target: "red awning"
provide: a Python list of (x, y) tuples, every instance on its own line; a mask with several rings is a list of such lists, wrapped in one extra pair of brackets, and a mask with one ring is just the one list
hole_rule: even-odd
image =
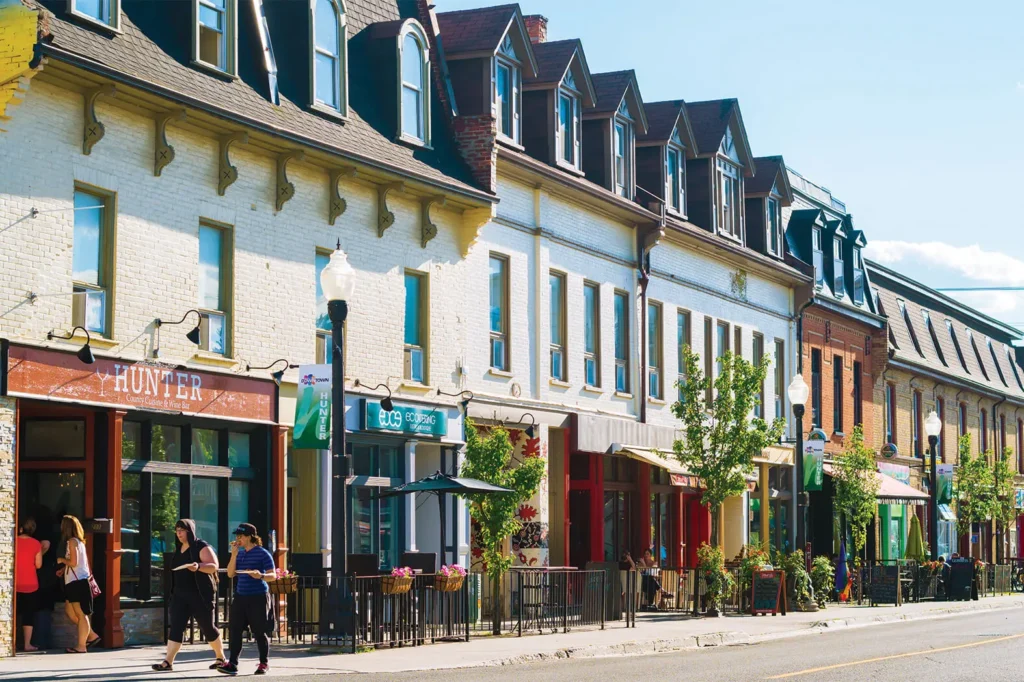
[[(888, 475), (875, 471), (875, 475), (879, 480), (879, 488), (876, 496), (880, 504), (925, 505), (930, 498), (928, 493), (918, 490)], [(826, 462), (824, 466), (824, 471), (827, 475), (834, 476), (834, 465)]]

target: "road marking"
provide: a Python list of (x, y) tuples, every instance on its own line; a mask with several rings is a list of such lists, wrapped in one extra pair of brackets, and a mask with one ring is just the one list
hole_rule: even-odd
[(973, 647), (1016, 639), (1024, 637), (1024, 633), (1001, 637), (965, 644), (893, 655), (825, 666), (778, 675), (766, 678), (770, 680), (783, 679), (842, 668), (865, 664), (943, 652)]

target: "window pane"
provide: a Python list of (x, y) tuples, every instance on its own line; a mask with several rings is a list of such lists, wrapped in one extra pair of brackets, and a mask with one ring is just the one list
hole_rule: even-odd
[(84, 321), (84, 326), (91, 332), (104, 333), (106, 329), (105, 321), (106, 319), (106, 302), (105, 291), (96, 291), (90, 290), (80, 287), (74, 287), (74, 292), (82, 292), (75, 295), (82, 299), (75, 302), (79, 304), (84, 303), (85, 308)]
[(229, 437), (228, 466), (244, 468), (250, 466), (250, 434), (230, 432)]
[(180, 482), (179, 477), (153, 474), (152, 481), (151, 528), (152, 535), (150, 544), (151, 558), (150, 586), (151, 596), (164, 596), (163, 583), (163, 554), (175, 552), (175, 536), (174, 527), (180, 516)]
[(679, 166), (679, 155), (677, 150), (669, 150), (668, 156), (667, 180), (669, 187), (669, 198), (671, 207), (676, 210), (680, 210), (680, 189)]
[(420, 140), (423, 140), (422, 120), (420, 108), (420, 92), (403, 85), (402, 94), (402, 129), (404, 133)]
[(175, 462), (181, 462), (181, 429), (175, 426), (153, 425), (152, 430), (151, 457), (152, 461)]
[(330, 55), (317, 52), (315, 56), (315, 62), (316, 100), (327, 104), (335, 108), (340, 106), (338, 95), (339, 91), (338, 60)]
[(219, 498), (218, 480), (210, 478), (193, 478), (191, 486), (191, 513), (196, 525), (197, 536), (212, 545), (216, 545), (220, 523), (218, 518)]
[(80, 13), (107, 24), (111, 24), (109, 13), (109, 0), (75, 0), (75, 9)]
[(592, 285), (585, 285), (584, 294), (585, 319), (584, 340), (586, 353), (597, 353), (597, 339), (598, 291), (596, 286)]
[(102, 237), (105, 209), (103, 200), (93, 195), (76, 191), (74, 195), (73, 262), (72, 277), (75, 281), (100, 287), (102, 242)]
[(140, 541), (141, 513), (142, 508), (141, 493), (141, 474), (125, 472), (122, 477), (121, 522), (122, 551), (120, 572), (121, 580), (121, 599), (135, 599), (139, 596), (140, 558), (139, 552), (143, 545)]
[(422, 322), (421, 318), (422, 304), (422, 275), (407, 273), (405, 277), (405, 344), (422, 347)]
[(319, 253), (315, 254), (315, 276), (316, 298), (316, 328), (320, 330), (331, 331), (331, 324), (328, 312), (327, 300), (323, 292), (321, 285), (321, 275), (323, 270), (329, 262), (330, 258), (329, 254)]
[(660, 314), (661, 310), (660, 306), (653, 304), (649, 304), (648, 309), (648, 350), (649, 362), (653, 368), (660, 368), (661, 364), (661, 325)]
[(353, 552), (367, 554), (374, 552), (373, 542), (373, 496), (372, 489), (367, 487), (355, 487), (352, 492), (353, 520), (354, 532), (352, 536)]
[(315, 43), (317, 48), (335, 56), (339, 54), (339, 23), (337, 13), (333, 4), (330, 0), (317, 0), (315, 12)]
[(509, 67), (504, 65), (499, 64), (497, 68), (497, 101), (499, 113), (499, 118), (500, 132), (511, 137), (512, 127), (511, 88), (511, 72)]
[(229, 481), (228, 522), (230, 529), (237, 528), (238, 524), (249, 521), (249, 481)]
[(563, 275), (552, 274), (549, 276), (550, 290), (550, 326), (551, 344), (560, 346), (564, 344), (563, 332), (564, 308), (564, 292), (565, 280)]
[(623, 294), (616, 293), (614, 307), (615, 355), (616, 359), (622, 361), (627, 360), (626, 356), (628, 344), (628, 339), (627, 296)]
[(141, 446), (142, 424), (137, 422), (124, 421), (122, 427), (122, 459), (145, 459), (144, 453), (141, 453)]
[(421, 91), (423, 90), (423, 81), (422, 66), (423, 60), (422, 49), (418, 40), (413, 34), (407, 34), (404, 40), (402, 48), (402, 77), (403, 81)]
[(199, 306), (209, 310), (222, 310), (221, 301), (221, 273), (223, 240), (222, 229), (201, 225), (199, 229)]
[(192, 431), (192, 463), (196, 464), (220, 466), (219, 447), (219, 437), (218, 432), (211, 430), (194, 428)]
[(224, 315), (210, 315), (207, 317), (208, 333), (208, 346), (203, 349), (215, 353), (222, 354), (226, 352), (226, 327)]
[(506, 276), (505, 272), (506, 261), (500, 258), (490, 257), (490, 328), (492, 332), (504, 332), (505, 323), (504, 314)]
[(575, 135), (575, 121), (573, 111), (573, 99), (563, 94), (560, 98), (560, 127), (562, 138), (562, 159), (570, 163), (574, 163)]

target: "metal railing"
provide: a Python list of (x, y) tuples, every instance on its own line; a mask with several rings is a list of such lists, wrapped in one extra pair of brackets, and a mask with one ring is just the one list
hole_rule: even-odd
[(497, 615), (497, 634), (554, 633), (589, 627), (604, 629), (606, 621), (607, 595), (606, 572), (601, 570), (535, 569), (513, 569), (501, 577), (496, 599), (490, 579), (484, 574), (470, 574), (469, 579), (469, 601), (474, 606), (469, 624), (470, 631), (475, 635), (495, 634), (495, 615)]

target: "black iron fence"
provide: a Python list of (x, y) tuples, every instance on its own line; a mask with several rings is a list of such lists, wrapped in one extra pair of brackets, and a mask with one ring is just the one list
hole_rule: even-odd
[[(574, 629), (590, 627), (604, 629), (606, 622), (607, 596), (607, 573), (601, 570), (537, 569), (513, 569), (501, 577), (496, 596), (490, 579), (485, 574), (470, 574), (469, 579), (469, 599), (471, 606), (469, 628), (473, 635), (496, 634), (516, 634), (568, 632)], [(635, 614), (635, 607), (625, 610)]]

